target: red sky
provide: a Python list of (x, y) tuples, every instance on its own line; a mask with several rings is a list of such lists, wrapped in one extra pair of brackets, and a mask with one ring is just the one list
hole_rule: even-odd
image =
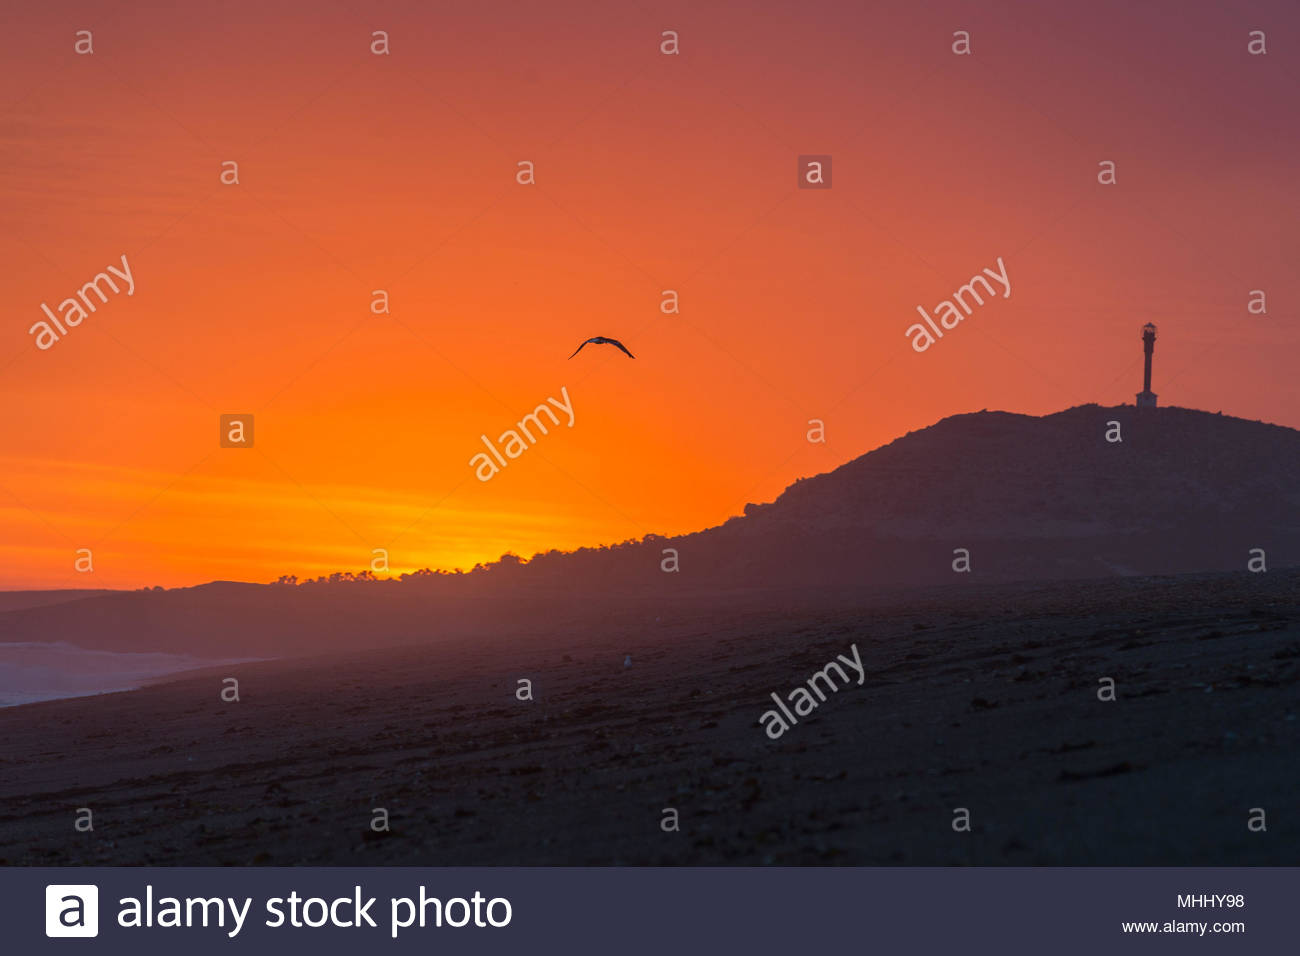
[[(1141, 324), (1159, 323), (1154, 390), (1169, 403), (1300, 427), (1296, 361), (1300, 192), (1295, 177), (1300, 18), (1293, 4), (1259, 3), (1212, 11), (1195, 4), (1046, 5), (645, 3), (489, 2), (436, 11), (424, 3), (226, 4), (36, 5), (12, 14), (0, 38), (4, 317), (0, 332), (0, 587), (128, 587), (362, 570), (383, 547), (395, 573), (699, 529), (945, 415), (987, 408), (1041, 414), (1086, 402), (1129, 403), (1141, 385)], [(911, 351), (907, 326), (1001, 256), (1012, 292), (981, 307), (923, 355)], [(576, 414), (486, 483), (475, 479), (470, 457), (563, 386)], [(30, 326), (125, 253), (137, 288), (111, 299), (47, 351), (38, 349)], [(229, 412), (255, 415), (253, 449), (219, 448), (218, 417)], [(832, 155), (832, 189), (796, 189), (799, 154)], [(589, 335), (619, 337), (638, 358), (601, 346), (567, 356)], [(94, 574), (74, 572), (77, 548), (93, 550)], [(970, 31), (972, 56), (952, 54), (955, 30)], [(374, 289), (388, 290), (391, 315), (370, 313)], [(680, 315), (659, 311), (663, 289), (680, 293)], [(1266, 291), (1267, 315), (1247, 312), (1250, 289)], [(370, 53), (373, 30), (388, 31), (391, 55)], [(660, 53), (662, 31), (680, 34), (680, 56)], [(93, 55), (74, 53), (77, 30), (93, 31)], [(520, 160), (536, 164), (535, 185), (514, 181)], [(825, 421), (825, 444), (806, 441), (810, 418)], [(1254, 29), (1265, 30), (1267, 55), (1246, 52)], [(224, 161), (238, 162), (239, 185), (220, 184)], [(1116, 185), (1097, 183), (1101, 161), (1116, 163)]]

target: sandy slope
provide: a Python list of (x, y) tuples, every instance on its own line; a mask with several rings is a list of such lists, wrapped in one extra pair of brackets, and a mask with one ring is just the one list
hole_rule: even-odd
[[(490, 642), (239, 666), (130, 693), (33, 705), (0, 712), (0, 855), (7, 863), (332, 864), (881, 863), (1294, 863), (1300, 853), (1295, 807), (1300, 785), (1300, 571), (988, 588), (902, 596), (875, 609), (760, 609), (742, 604), (649, 617), (638, 610), (555, 632), (543, 622)], [(866, 683), (840, 691), (777, 742), (767, 740), (757, 722), (771, 691), (783, 692), (856, 642), (866, 668)], [(243, 702), (220, 702), (220, 676), (240, 676)], [(1119, 701), (1102, 704), (1094, 692), (1102, 675), (1118, 680)], [(973, 833), (955, 834), (949, 824), (955, 806), (971, 809)], [(94, 834), (73, 831), (74, 808), (94, 808)], [(389, 808), (392, 833), (368, 831), (373, 807)], [(1267, 809), (1268, 833), (1247, 831), (1249, 808)], [(536, 702), (514, 700), (517, 677), (535, 680)], [(678, 808), (682, 832), (661, 832), (662, 808)]]

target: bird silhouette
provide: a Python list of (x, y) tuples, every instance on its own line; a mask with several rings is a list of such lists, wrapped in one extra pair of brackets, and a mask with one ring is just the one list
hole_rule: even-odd
[(628, 355), (629, 358), (635, 358), (629, 350), (618, 340), (602, 336), (595, 336), (583, 342), (578, 348), (569, 358), (573, 358), (588, 344), (609, 344), (613, 345)]

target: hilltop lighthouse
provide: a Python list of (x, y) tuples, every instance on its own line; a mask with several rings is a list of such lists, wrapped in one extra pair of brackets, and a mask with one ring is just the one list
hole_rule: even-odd
[(1147, 323), (1143, 328), (1143, 336), (1145, 361), (1144, 366), (1144, 390), (1136, 395), (1136, 405), (1140, 408), (1146, 407), (1153, 408), (1157, 406), (1157, 395), (1151, 391), (1152, 359), (1157, 328), (1153, 323)]

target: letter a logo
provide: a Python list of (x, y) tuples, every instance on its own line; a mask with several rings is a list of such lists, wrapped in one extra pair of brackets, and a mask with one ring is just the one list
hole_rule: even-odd
[(98, 933), (98, 887), (94, 885), (46, 885), (46, 937), (96, 937)]

